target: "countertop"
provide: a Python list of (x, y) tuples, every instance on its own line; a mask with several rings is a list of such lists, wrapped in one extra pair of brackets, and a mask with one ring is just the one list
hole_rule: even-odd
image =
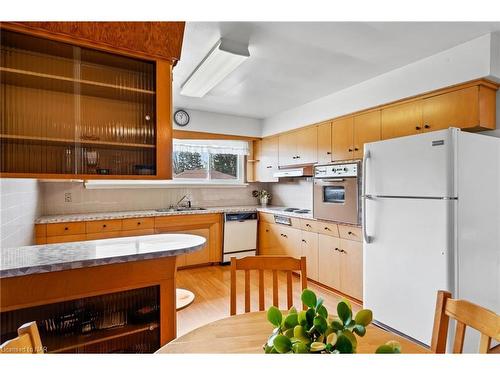
[(89, 241), (18, 247), (3, 249), (0, 253), (0, 278), (11, 277), (89, 267), (165, 257), (175, 256), (196, 251), (200, 249), (205, 245), (206, 239), (200, 236), (187, 234), (157, 234), (153, 235), (117, 238)]
[[(58, 215), (42, 216), (35, 220), (35, 224), (48, 224), (70, 222), (93, 221), (99, 220), (122, 219), (144, 217), (155, 217), (181, 215), (195, 215), (221, 213), (248, 212), (256, 211), (261, 212), (285, 216), (310, 220), (314, 220), (312, 212), (304, 214), (284, 211), (286, 207), (276, 206), (264, 206), (256, 205), (254, 206), (236, 206), (214, 207), (208, 207), (203, 210), (178, 212), (178, 211), (159, 212), (155, 210), (131, 211), (108, 212)], [(359, 225), (355, 225), (332, 221), (334, 223), (351, 226), (360, 227)]]

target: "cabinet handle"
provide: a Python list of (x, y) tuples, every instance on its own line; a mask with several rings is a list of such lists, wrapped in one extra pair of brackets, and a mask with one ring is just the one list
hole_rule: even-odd
[(308, 242), (304, 239), (302, 239), (303, 244), (304, 243), (306, 243)]
[(352, 231), (348, 231), (348, 235), (354, 235), (354, 233)]
[(327, 151), (329, 152), (326, 152), (327, 155), (331, 155), (331, 152)]
[(341, 250), (337, 247), (333, 250), (338, 251), (339, 251)]
[(427, 124), (425, 124), (424, 127), (425, 129), (429, 129), (431, 126)]
[(297, 158), (298, 159), (302, 158), (298, 155)]
[(103, 224), (102, 227), (105, 228), (108, 226), (105, 224)]
[(416, 126), (415, 129), (417, 130), (421, 130), (421, 127), (420, 126)]
[(307, 223), (306, 222), (306, 227), (312, 228), (311, 227), (311, 225)]
[(351, 152), (354, 150), (350, 148), (349, 147), (348, 151)]
[(269, 230), (267, 229), (264, 231), (269, 232)]
[(354, 149), (354, 151), (358, 151), (359, 150), (356, 146)]
[(329, 231), (332, 230), (328, 227), (324, 227), (324, 230), (327, 230)]
[(346, 253), (344, 254), (348, 253), (343, 249), (340, 249), (340, 253)]
[(67, 227), (64, 228), (65, 232), (66, 231), (70, 229)]
[(141, 225), (141, 222), (137, 222), (137, 225)]
[(272, 166), (268, 166), (265, 168), (269, 169), (273, 167)]
[(287, 235), (283, 234), (280, 234), (280, 236), (287, 238)]

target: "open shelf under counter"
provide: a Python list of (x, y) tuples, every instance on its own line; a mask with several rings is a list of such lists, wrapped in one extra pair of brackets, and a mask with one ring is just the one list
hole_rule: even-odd
[(128, 143), (116, 142), (93, 140), (84, 140), (66, 139), (51, 137), (30, 136), (18, 135), (0, 134), (0, 140), (4, 141), (24, 143), (38, 144), (42, 143), (56, 145), (72, 145), (79, 144), (83, 146), (91, 146), (97, 148), (115, 148), (119, 149), (124, 148), (138, 148), (153, 149), (157, 146), (150, 144)]
[(1, 82), (6, 84), (25, 87), (79, 94), (87, 96), (92, 96), (122, 100), (136, 100), (142, 97), (150, 97), (156, 95), (155, 91), (105, 83), (56, 75), (40, 73), (32, 71), (17, 69), (6, 67), (0, 67), (0, 72)]
[(43, 338), (43, 343), (48, 349), (48, 353), (61, 353), (74, 351), (82, 347), (93, 345), (120, 338), (137, 334), (142, 332), (155, 330), (159, 329), (159, 323), (155, 322), (139, 324), (128, 324), (123, 326), (96, 331), (89, 334), (72, 335), (64, 336), (47, 336)]

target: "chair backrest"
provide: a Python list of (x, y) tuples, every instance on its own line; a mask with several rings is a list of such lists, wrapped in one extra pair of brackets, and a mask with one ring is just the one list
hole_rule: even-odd
[(19, 329), (18, 327), (18, 336), (0, 345), (0, 353), (9, 354), (41, 354), (44, 352), (36, 322), (24, 323)]
[(451, 299), (451, 293), (446, 291), (438, 291), (431, 346), (431, 350), (435, 353), (445, 353), (447, 340), (449, 321), (450, 317), (456, 320), (456, 328), (453, 346), (453, 353), (462, 353), (466, 327), (468, 326), (480, 332), (480, 342), (479, 353), (488, 353), (491, 343), (492, 338), (500, 342), (500, 316), (494, 312), (472, 303), (465, 300)]
[(245, 274), (245, 312), (250, 312), (250, 270), (259, 270), (259, 311), (265, 310), (264, 295), (264, 271), (268, 270), (272, 270), (273, 290), (273, 305), (279, 308), (278, 287), (278, 271), (285, 271), (287, 275), (287, 304), (290, 309), (293, 304), (292, 271), (300, 271), (302, 290), (307, 288), (306, 257), (302, 257), (298, 259), (292, 257), (280, 256), (251, 256), (239, 259), (231, 257), (231, 282), (230, 305), (230, 315), (236, 315), (236, 270), (244, 270)]

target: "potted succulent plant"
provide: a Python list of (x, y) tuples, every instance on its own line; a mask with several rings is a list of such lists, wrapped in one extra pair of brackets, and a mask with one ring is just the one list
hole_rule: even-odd
[[(372, 311), (367, 309), (360, 310), (354, 317), (349, 301), (342, 299), (337, 306), (338, 317), (331, 320), (321, 298), (317, 298), (313, 291), (306, 289), (302, 292), (301, 300), (309, 309), (298, 312), (293, 306), (285, 317), (277, 307), (273, 306), (267, 311), (267, 319), (275, 328), (263, 347), (265, 353), (331, 353), (356, 353), (357, 340), (356, 336), (363, 337), (366, 332), (366, 327), (372, 322)], [(376, 353), (401, 353), (401, 347), (397, 341), (390, 341), (377, 348)]]
[(255, 190), (252, 192), (252, 196), (258, 198), (260, 203), (262, 206), (266, 206), (269, 202), (271, 198), (271, 194), (265, 190)]

